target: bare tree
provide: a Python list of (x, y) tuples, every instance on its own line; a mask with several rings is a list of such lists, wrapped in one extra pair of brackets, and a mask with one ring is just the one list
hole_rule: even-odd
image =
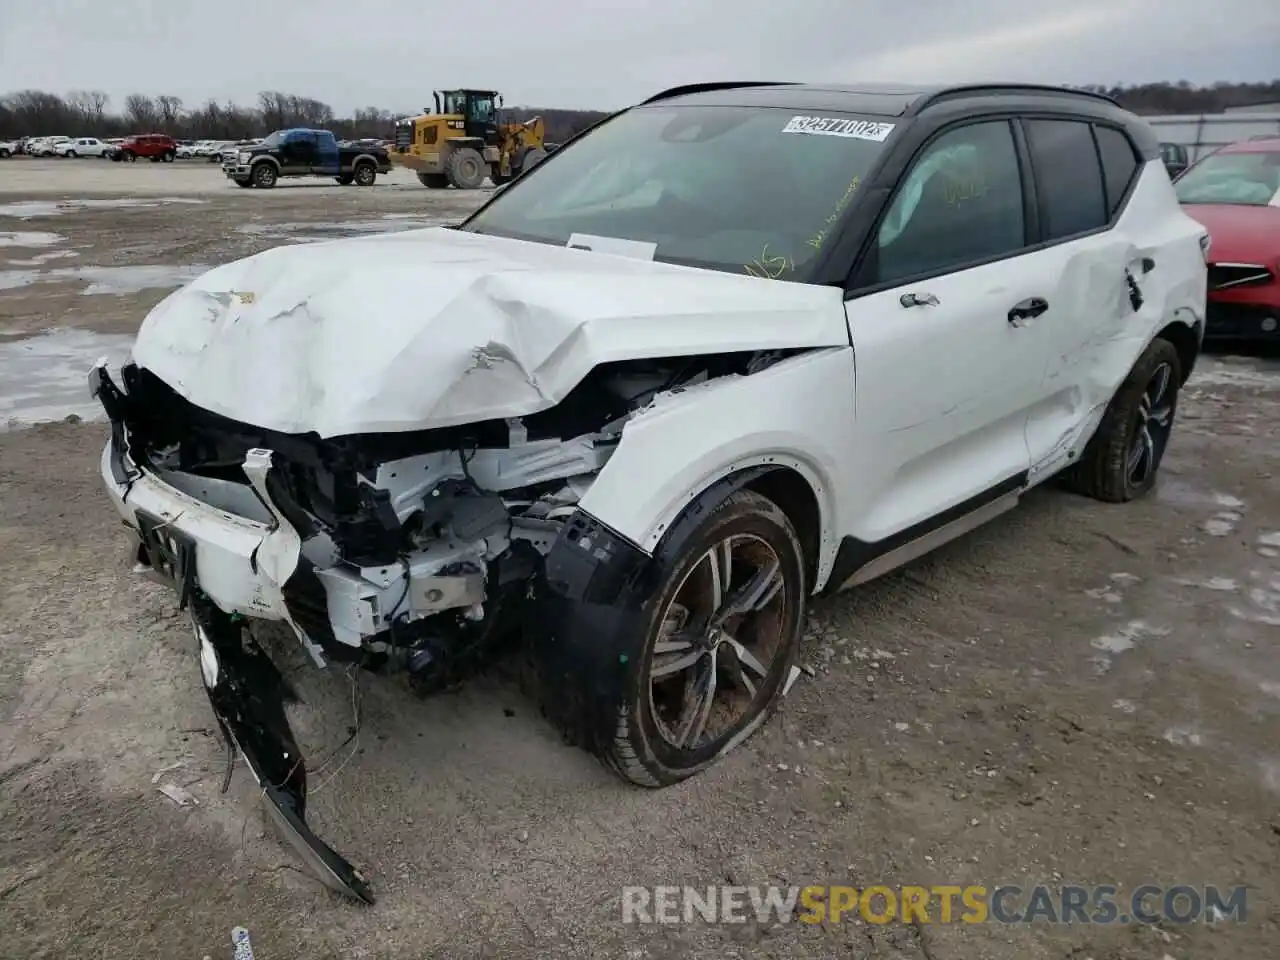
[(144, 133), (154, 130), (158, 125), (160, 113), (156, 102), (150, 96), (134, 93), (125, 98), (125, 119), (136, 132)]
[(161, 126), (166, 133), (175, 134), (179, 132), (178, 123), (182, 113), (182, 101), (179, 97), (168, 95), (160, 95), (155, 98), (155, 103), (158, 111)]

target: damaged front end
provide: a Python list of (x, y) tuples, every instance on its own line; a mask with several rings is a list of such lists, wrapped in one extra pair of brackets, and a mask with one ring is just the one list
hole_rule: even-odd
[(306, 769), (284, 712), (292, 691), (245, 628), (245, 617), (286, 623), (319, 667), (334, 659), (367, 668), (405, 670), (420, 692), (450, 688), (493, 657), (502, 639), (516, 634), (533, 598), (544, 561), (594, 479), (613, 454), (626, 422), (666, 394), (709, 379), (754, 371), (777, 355), (729, 354), (601, 365), (555, 407), (526, 417), (421, 431), (322, 438), (315, 434), (285, 434), (238, 422), (195, 406), (146, 369), (128, 364), (117, 387), (101, 364), (91, 374), (91, 388), (111, 419), (112, 436), (103, 456), (102, 475), (122, 517), (138, 536), (138, 559), (178, 586), (180, 602), (192, 609), (205, 683), (221, 727), (248, 762), (275, 819), (312, 869), (335, 890), (371, 902), (368, 884), (351, 865), (312, 834), (305, 821)]

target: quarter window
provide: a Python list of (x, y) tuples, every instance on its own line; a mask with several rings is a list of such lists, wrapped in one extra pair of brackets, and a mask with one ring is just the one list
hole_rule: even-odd
[(1003, 120), (966, 125), (945, 133), (927, 147), (899, 187), (877, 235), (875, 282), (889, 282), (921, 274), (941, 272), (967, 264), (1014, 253), (1026, 245), (1022, 185), (1016, 149), (1009, 123)]
[(1105, 226), (1109, 220), (1099, 159), (1089, 124), (1084, 121), (1027, 120), (1027, 138), (1034, 166), (1045, 240), (1058, 240)]
[(1094, 126), (1095, 134), (1102, 163), (1109, 215), (1114, 216), (1118, 211), (1126, 191), (1139, 165), (1129, 138), (1121, 131), (1112, 127)]

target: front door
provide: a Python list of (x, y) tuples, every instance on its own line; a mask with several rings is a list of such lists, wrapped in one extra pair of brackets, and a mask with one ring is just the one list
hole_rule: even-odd
[(938, 522), (952, 509), (961, 511), (998, 492), (1016, 489), (1030, 465), (1025, 426), (1039, 395), (1049, 346), (1044, 326), (1037, 321), (1052, 276), (1040, 252), (1029, 252), (1020, 166), (1011, 124), (1004, 120), (986, 120), (948, 129), (926, 146), (899, 185), (859, 273), (858, 286), (870, 290), (845, 305), (855, 358), (855, 413), (859, 463), (849, 501), (858, 505), (847, 533), (868, 544)]

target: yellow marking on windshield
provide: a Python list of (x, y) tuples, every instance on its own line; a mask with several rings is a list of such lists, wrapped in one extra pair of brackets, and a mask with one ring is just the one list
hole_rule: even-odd
[(848, 185), (846, 190), (824, 222), (824, 224), (806, 243), (816, 250), (820, 250), (831, 228), (835, 225), (843, 211), (849, 204), (861, 184), (860, 176), (855, 175)]
[(793, 263), (784, 255), (772, 256), (769, 252), (769, 245), (766, 241), (758, 258), (744, 266), (745, 272), (753, 276), (765, 279), (778, 279), (788, 270), (793, 269)]

